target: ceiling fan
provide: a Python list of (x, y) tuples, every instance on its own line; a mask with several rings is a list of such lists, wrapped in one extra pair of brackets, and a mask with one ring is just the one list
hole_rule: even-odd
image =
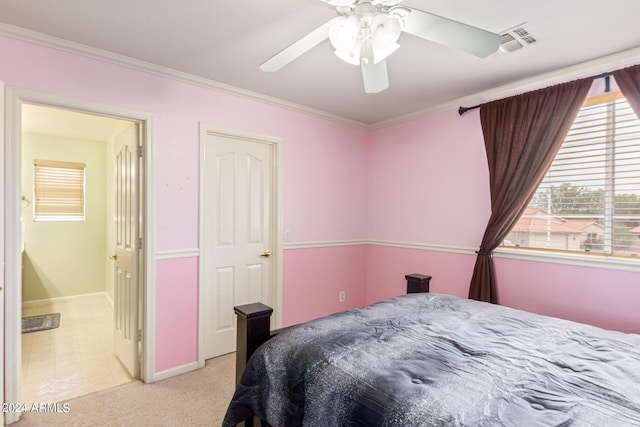
[(335, 7), (339, 16), (329, 21), (284, 49), (260, 65), (261, 71), (272, 72), (278, 70), (328, 38), (337, 56), (346, 62), (361, 67), (365, 90), (368, 93), (378, 93), (389, 87), (386, 59), (389, 55), (399, 48), (398, 40), (402, 31), (480, 57), (485, 57), (497, 50), (501, 41), (501, 35), (456, 21), (426, 12), (400, 5), (403, 0), (319, 0)]

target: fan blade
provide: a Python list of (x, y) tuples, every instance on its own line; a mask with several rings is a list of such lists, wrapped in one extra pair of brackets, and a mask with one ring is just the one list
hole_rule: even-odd
[(367, 93), (378, 93), (388, 88), (389, 84), (386, 60), (382, 60), (375, 64), (375, 57), (370, 30), (369, 28), (365, 28), (364, 31), (362, 44), (361, 59), (360, 63), (363, 79), (365, 91)]
[(497, 50), (501, 42), (501, 36), (497, 34), (453, 20), (411, 8), (407, 8), (403, 7), (403, 9), (409, 9), (410, 13), (404, 17), (404, 21), (405, 25), (403, 31), (414, 35), (446, 46), (455, 48), (468, 53), (482, 58), (486, 57)]
[(382, 60), (376, 64), (372, 61), (366, 63), (362, 63), (361, 67), (365, 90), (366, 93), (378, 93), (388, 88), (389, 87), (389, 83), (386, 60)]
[(311, 32), (284, 49), (260, 65), (260, 70), (267, 72), (273, 72), (278, 70), (288, 64), (292, 61), (327, 39), (329, 28), (335, 20), (340, 19), (340, 17), (336, 17)]

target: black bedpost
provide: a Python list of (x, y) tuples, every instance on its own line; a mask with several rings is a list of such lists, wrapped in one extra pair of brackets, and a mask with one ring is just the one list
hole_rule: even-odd
[(247, 362), (252, 354), (259, 346), (270, 338), (270, 319), (273, 309), (261, 303), (246, 304), (248, 305), (236, 306), (234, 310), (237, 316), (237, 340), (236, 363), (236, 383), (239, 383)]
[(411, 274), (405, 275), (405, 279), (407, 280), (407, 293), (429, 293), (429, 284), (432, 276), (415, 273)]

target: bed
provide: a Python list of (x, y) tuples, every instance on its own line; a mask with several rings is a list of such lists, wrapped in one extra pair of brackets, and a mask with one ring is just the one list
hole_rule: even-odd
[[(255, 416), (263, 425), (282, 426), (450, 426), (640, 426), (640, 335), (627, 334), (443, 294), (414, 292), (364, 307), (339, 313), (288, 328), (274, 336), (264, 329), (264, 313), (239, 318), (239, 339), (244, 343), (251, 335), (262, 336), (257, 341), (266, 341), (254, 352), (252, 348), (238, 356), (238, 385), (222, 425), (229, 427), (245, 421), (251, 426)], [(262, 315), (262, 327), (246, 326), (245, 321), (259, 320)]]

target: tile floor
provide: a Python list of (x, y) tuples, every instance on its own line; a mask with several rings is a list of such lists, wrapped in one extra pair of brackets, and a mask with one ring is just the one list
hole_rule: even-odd
[(60, 326), (55, 329), (22, 334), (22, 402), (28, 405), (35, 403), (53, 403), (129, 382), (133, 380), (113, 352), (113, 321), (112, 306), (104, 294), (94, 294), (85, 296), (23, 304), (22, 317), (61, 312)]

